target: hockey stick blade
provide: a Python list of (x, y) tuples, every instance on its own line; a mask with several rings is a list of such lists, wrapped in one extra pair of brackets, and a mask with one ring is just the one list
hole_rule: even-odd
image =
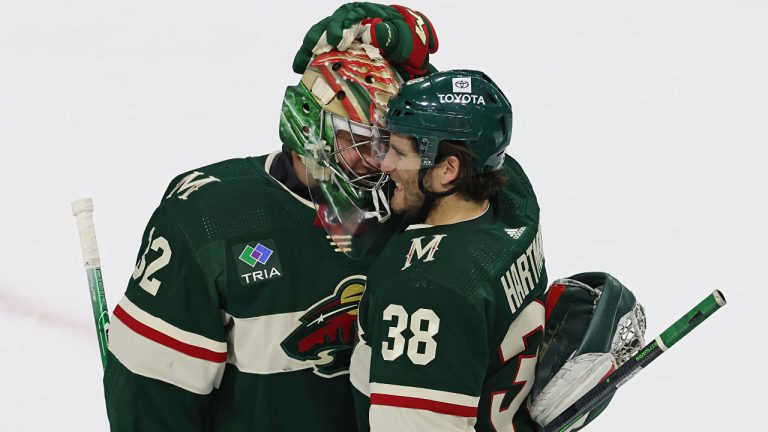
[(720, 308), (726, 304), (725, 298), (717, 289), (642, 349), (603, 381), (588, 392), (543, 428), (539, 432), (566, 432), (576, 425), (578, 421), (650, 363), (671, 347)]

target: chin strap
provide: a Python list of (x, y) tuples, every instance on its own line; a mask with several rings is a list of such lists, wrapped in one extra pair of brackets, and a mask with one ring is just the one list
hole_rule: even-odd
[(427, 190), (424, 184), (424, 179), (428, 171), (434, 167), (420, 168), (418, 175), (418, 183), (419, 189), (425, 196), (425, 198), (420, 209), (414, 219), (419, 223), (425, 221), (430, 211), (432, 210), (437, 199), (454, 194), (464, 182), (464, 178), (463, 178), (449, 190), (441, 192), (436, 192)]
[(418, 185), (421, 192), (427, 197), (435, 198), (439, 198), (454, 194), (457, 190), (464, 182), (463, 178), (455, 185), (450, 189), (446, 191), (440, 192), (436, 192), (427, 190), (424, 184), (424, 179), (428, 171), (432, 169), (432, 166), (427, 168), (420, 168), (418, 175)]
[(452, 194), (456, 190), (454, 189), (440, 193), (437, 193), (427, 190), (423, 182), (426, 175), (430, 168), (421, 168), (418, 173), (418, 180), (417, 182), (420, 190), (425, 196), (420, 208), (415, 214), (407, 218), (408, 224), (422, 223), (427, 217), (429, 213), (432, 209), (437, 199), (438, 198)]

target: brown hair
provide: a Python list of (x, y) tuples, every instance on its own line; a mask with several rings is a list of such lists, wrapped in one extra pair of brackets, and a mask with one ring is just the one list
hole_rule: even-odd
[(456, 192), (469, 200), (479, 203), (491, 198), (498, 190), (506, 184), (507, 178), (503, 168), (496, 171), (481, 174), (477, 174), (474, 165), (474, 155), (464, 141), (443, 140), (440, 143), (436, 157), (436, 164), (451, 156), (456, 156), (460, 163), (459, 177), (453, 182), (456, 187)]

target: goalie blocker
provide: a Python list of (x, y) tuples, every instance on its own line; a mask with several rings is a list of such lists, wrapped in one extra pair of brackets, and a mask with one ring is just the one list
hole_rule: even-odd
[[(545, 307), (545, 335), (539, 354), (535, 381), (531, 394), (530, 415), (542, 426), (547, 424), (614, 371), (644, 345), (645, 321), (644, 311), (631, 291), (608, 273), (594, 272), (579, 274), (555, 281), (547, 291)], [(570, 431), (578, 431), (595, 418), (607, 407), (613, 394), (571, 426)]]

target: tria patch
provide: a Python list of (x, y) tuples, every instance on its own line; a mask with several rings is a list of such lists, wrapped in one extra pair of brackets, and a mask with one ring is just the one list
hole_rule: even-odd
[(233, 256), (236, 257), (236, 264), (241, 286), (254, 285), (266, 280), (280, 278), (283, 274), (283, 270), (279, 258), (276, 247), (273, 240), (267, 239), (237, 245), (232, 247)]

